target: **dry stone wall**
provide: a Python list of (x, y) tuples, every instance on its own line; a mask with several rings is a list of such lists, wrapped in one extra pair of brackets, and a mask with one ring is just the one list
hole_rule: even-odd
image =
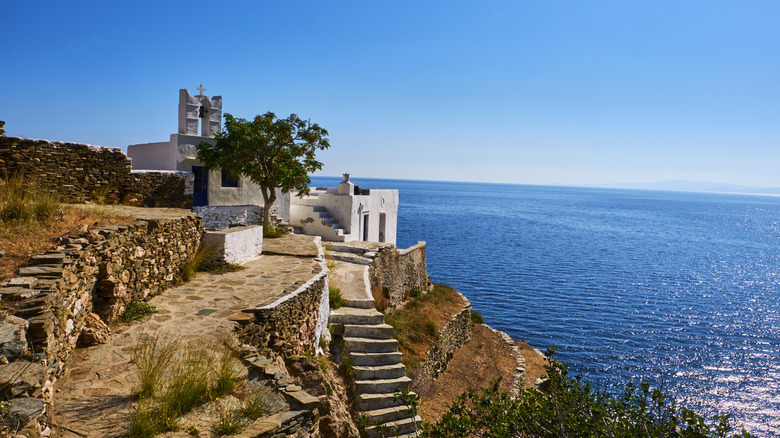
[(80, 203), (88, 202), (124, 203), (137, 206), (190, 208), (192, 203), (193, 176), (188, 172), (160, 171), (131, 171), (131, 161), (120, 149), (95, 146), (84, 144), (0, 136), (0, 178), (20, 176), (59, 197), (63, 202)]
[[(203, 230), (202, 221), (198, 216), (189, 213), (178, 219), (139, 220), (135, 222), (81, 231), (63, 238), (56, 250), (32, 257), (29, 265), (20, 269), (19, 276), (0, 284), (0, 293), (8, 314), (0, 325), (0, 350), (0, 361), (14, 361), (0, 371), (0, 387), (5, 387), (7, 397), (36, 397), (50, 402), (52, 386), (73, 348), (81, 341), (88, 344), (101, 341), (101, 330), (107, 330), (104, 324), (119, 315), (130, 300), (142, 300), (155, 295), (180, 281), (180, 274), (183, 264), (198, 248)], [(13, 368), (18, 367), (24, 378), (12, 381)]]
[(277, 351), (282, 351), (289, 356), (300, 355), (307, 351), (316, 351), (319, 346), (319, 340), (321, 336), (327, 336), (327, 332), (323, 332), (323, 324), (327, 324), (328, 305), (327, 282), (328, 269), (323, 266), (321, 271), (305, 284), (282, 299), (265, 307), (245, 310), (248, 316), (242, 320), (237, 320), (242, 326), (239, 332), (243, 341), (262, 349), (268, 348)]
[(471, 340), (471, 313), (472, 309), (470, 301), (457, 291), (464, 304), (458, 312), (451, 316), (440, 330), (437, 344), (430, 348), (424, 361), (416, 368), (412, 377), (412, 389), (419, 391), (432, 383), (445, 370), (448, 363), (456, 351)]
[(431, 287), (431, 281), (427, 273), (426, 242), (419, 242), (415, 245), (405, 250), (399, 250), (393, 246), (384, 246), (378, 249), (369, 270), (369, 279), (372, 291), (381, 291), (387, 299), (390, 307), (395, 307), (402, 303), (406, 294), (414, 288), (428, 291)]

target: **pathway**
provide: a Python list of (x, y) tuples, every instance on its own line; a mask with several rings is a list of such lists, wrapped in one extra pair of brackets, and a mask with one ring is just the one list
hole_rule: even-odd
[(321, 270), (314, 258), (320, 252), (313, 236), (291, 236), (275, 239), (267, 239), (264, 243), (264, 255), (244, 264), (245, 270), (220, 275), (200, 273), (189, 283), (168, 290), (149, 301), (158, 311), (142, 322), (116, 328), (108, 343), (92, 347), (75, 349), (65, 374), (58, 382), (50, 419), (57, 437), (121, 437), (127, 435), (131, 404), (134, 400), (137, 378), (130, 360), (134, 346), (146, 336), (179, 337), (185, 340), (205, 336), (219, 336), (232, 331), (236, 324), (232, 319), (244, 309), (267, 305), (302, 285)]

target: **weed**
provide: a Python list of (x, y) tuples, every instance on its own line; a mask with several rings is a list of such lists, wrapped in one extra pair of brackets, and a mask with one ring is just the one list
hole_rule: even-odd
[(423, 293), (421, 289), (416, 286), (411, 289), (410, 294), (411, 298), (416, 299), (421, 298)]
[(21, 176), (15, 176), (0, 183), (0, 221), (4, 222), (37, 223), (43, 223), (59, 215), (60, 206), (54, 195), (39, 189), (36, 184), (27, 181)]
[(381, 291), (376, 289), (372, 289), (372, 296), (375, 302), (375, 307), (379, 312), (384, 313), (387, 308), (389, 304), (388, 302), (389, 290), (384, 286)]
[(242, 430), (245, 425), (245, 420), (242, 416), (235, 412), (231, 412), (228, 408), (222, 408), (219, 412), (219, 422), (215, 424), (214, 431), (219, 436), (236, 434)]
[(268, 412), (268, 408), (263, 397), (265, 394), (261, 394), (247, 400), (241, 410), (240, 415), (250, 421), (254, 421), (262, 416), (267, 412)]
[(155, 307), (143, 301), (131, 300), (125, 307), (124, 312), (119, 317), (120, 320), (124, 322), (129, 322), (139, 320), (148, 315), (156, 313), (157, 311)]
[(344, 352), (341, 363), (339, 367), (339, 371), (344, 378), (349, 382), (354, 381), (355, 373), (353, 362), (351, 357), (348, 352)]
[(195, 273), (202, 269), (217, 253), (219, 249), (217, 245), (207, 245), (201, 244), (197, 251), (191, 257), (187, 259), (183, 265), (181, 275), (183, 281), (188, 282), (194, 277)]
[(163, 340), (158, 337), (154, 337), (138, 344), (135, 349), (132, 356), (132, 362), (136, 367), (140, 385), (140, 398), (151, 398), (155, 396), (155, 391), (161, 387), (163, 375), (171, 366), (175, 352), (179, 349), (179, 341), (175, 340)]
[(213, 342), (199, 341), (185, 344), (177, 340), (165, 340), (158, 338), (151, 338), (137, 346), (133, 354), (133, 361), (137, 368), (140, 385), (139, 405), (131, 420), (131, 437), (150, 437), (158, 433), (177, 429), (177, 418), (216, 396), (233, 390), (237, 379), (235, 372), (235, 352), (224, 342), (220, 348)]
[(326, 359), (322, 358), (317, 361), (318, 366), (324, 375), (330, 368), (330, 364)]
[(263, 238), (277, 238), (281, 237), (287, 233), (287, 230), (282, 226), (275, 226), (271, 224), (263, 227)]
[(338, 309), (344, 305), (344, 300), (342, 295), (340, 289), (329, 285), (329, 301), (331, 309)]
[(484, 324), (484, 320), (481, 314), (476, 311), (472, 310), (471, 313), (471, 319), (472, 323), (477, 324)]
[(187, 433), (191, 436), (199, 436), (200, 434), (200, 429), (196, 426), (192, 425), (187, 428)]
[(204, 272), (208, 272), (214, 274), (223, 274), (233, 272), (238, 272), (247, 268), (245, 266), (224, 262), (219, 262), (217, 263), (212, 263), (201, 266), (199, 270)]

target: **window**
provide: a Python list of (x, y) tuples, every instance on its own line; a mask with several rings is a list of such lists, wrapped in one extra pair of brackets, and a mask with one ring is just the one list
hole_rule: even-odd
[(226, 171), (222, 170), (221, 173), (221, 186), (224, 187), (239, 187), (239, 182), (238, 178), (231, 178), (231, 176)]

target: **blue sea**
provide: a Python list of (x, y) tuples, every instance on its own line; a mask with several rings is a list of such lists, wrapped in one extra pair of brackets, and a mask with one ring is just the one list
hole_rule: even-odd
[[(737, 424), (758, 435), (780, 437), (780, 197), (542, 186), (351, 178), (355, 184), (368, 188), (396, 188), (400, 193), (397, 246), (408, 247), (420, 240), (427, 241), (428, 272), (434, 282), (451, 285), (467, 296), (488, 324), (540, 349), (558, 345), (558, 357), (592, 381), (605, 383), (645, 378), (671, 391), (679, 402), (707, 415), (731, 413)], [(313, 185), (334, 186), (341, 178), (313, 177)]]

